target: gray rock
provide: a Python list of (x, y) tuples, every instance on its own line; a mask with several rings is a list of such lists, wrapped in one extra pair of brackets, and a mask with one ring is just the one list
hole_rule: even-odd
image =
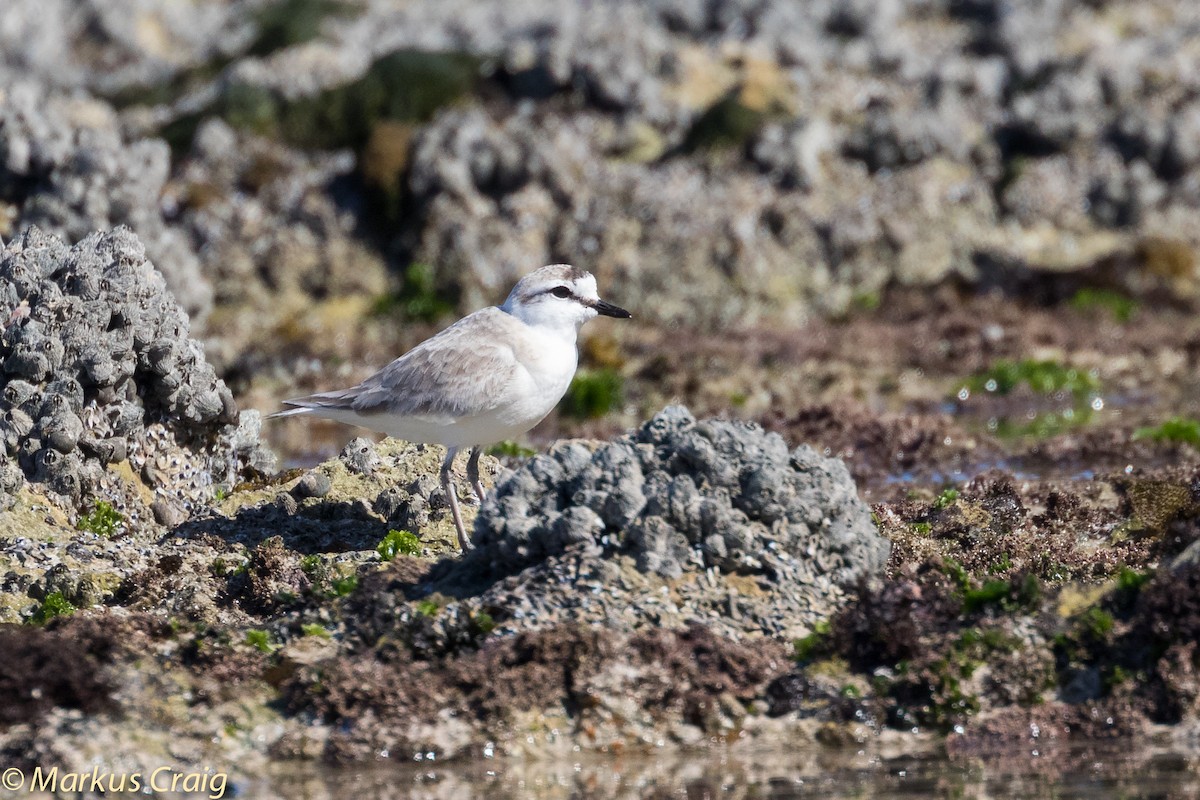
[[(670, 406), (631, 434), (593, 448), (572, 442), (528, 462), (498, 484), (493, 500), (484, 505), (475, 521), (475, 550), (449, 569), (445, 581), (452, 585), (496, 582), (478, 600), (484, 607), (506, 609), (518, 628), (565, 618), (609, 619), (614, 610), (582, 601), (599, 573), (612, 573), (618, 580), (597, 583), (620, 604), (627, 602), (635, 626), (663, 616), (656, 589), (633, 590), (621, 565), (628, 562), (642, 581), (668, 581), (690, 612), (675, 608), (675, 619), (708, 618), (727, 606), (731, 581), (749, 581), (760, 588), (752, 594), (738, 589), (740, 619), (728, 622), (732, 630), (778, 633), (808, 623), (833, 607), (843, 587), (883, 570), (891, 544), (877, 532), (843, 461), (821, 456), (805, 445), (790, 451), (782, 438), (751, 424), (714, 420), (697, 421), (683, 408)], [(550, 607), (549, 619), (535, 610)]]
[[(233, 128), (240, 115), (217, 112), (247, 88), (290, 101), (353, 82), (378, 58), (402, 48), (461, 52), (487, 59), (496, 92), (484, 105), (446, 108), (404, 140), (405, 211), (398, 237), (382, 250), (436, 266), (436, 289), (456, 290), (463, 312), (493, 302), (529, 266), (559, 259), (578, 263), (642, 302), (641, 318), (722, 327), (800, 321), (813, 312), (842, 312), (854, 297), (889, 285), (979, 279), (975, 265), (994, 256), (1042, 269), (1083, 268), (1153, 235), (1200, 247), (1191, 212), (1200, 200), (1200, 81), (1189, 53), (1198, 16), (1191, 0), (1154, 0), (1153, 13), (1126, 25), (1127, 9), (1098, 15), (1091, 3), (1037, 0), (931, 3), (926, 0), (763, 0), (572, 3), (514, 0), (502, 10), (465, 0), (370, 3), (323, 26), (314, 42), (247, 57), (261, 3), (200, 1), (166, 8), (149, 1), (57, 3), (11, 0), (0, 37), (0, 187), (16, 223), (49, 226), (74, 239), (122, 221), (135, 229), (187, 311), (201, 314), (211, 301), (271, 312), (289, 295), (383, 294), (393, 288), (382, 255), (356, 235), (369, 199), (340, 179), (363, 166), (353, 151), (310, 153)], [(720, 152), (685, 152), (679, 147), (722, 98), (733, 97), (759, 115)], [(232, 325), (211, 342), (210, 360), (250, 372), (263, 358), (254, 326)], [(98, 97), (140, 86), (168, 87), (186, 75), (184, 95), (120, 113)], [(180, 154), (170, 179), (162, 126), (201, 113), (191, 151)], [(108, 310), (145, 338), (160, 335), (156, 309)], [(40, 378), (56, 365), (23, 345), (8, 375)], [(122, 361), (89, 355), (86, 379), (101, 386), (119, 380)], [(85, 303), (101, 289), (83, 273), (64, 282), (60, 292)], [(18, 287), (37, 281), (51, 259), (12, 279)], [(199, 398), (186, 411), (200, 421), (215, 407)], [(230, 64), (211, 80), (196, 77), (219, 60)], [(17, 293), (4, 288), (0, 311), (10, 313)]]
[[(213, 284), (216, 302), (245, 308), (267, 320), (277, 318), (281, 308), (299, 304), (304, 298), (355, 295), (379, 296), (390, 289), (386, 258), (361, 240), (359, 216), (348, 212), (343, 198), (328, 189), (355, 168), (350, 152), (323, 153), (306, 151), (232, 129), (218, 118), (201, 124), (191, 151), (181, 162), (176, 184), (167, 193), (167, 202), (179, 208), (177, 223), (201, 258), (205, 277)], [(235, 335), (242, 327), (236, 326), (211, 345), (208, 355), (219, 367), (242, 354), (253, 363), (263, 349), (262, 339), (242, 340)], [(187, 192), (203, 193), (204, 202), (196, 202)], [(248, 193), (247, 182), (259, 187)]]
[(374, 511), (386, 519), (390, 529), (405, 530), (416, 532), (425, 529), (431, 521), (435, 497), (441, 506), (446, 506), (439, 480), (432, 475), (421, 475), (403, 488), (392, 488), (380, 494), (373, 505)]
[[(485, 505), (475, 523), (476, 557), (503, 572), (516, 571), (585, 540), (608, 536), (621, 552), (633, 555), (644, 569), (675, 578), (689, 568), (692, 548), (705, 566), (725, 570), (736, 557), (769, 551), (814, 563), (836, 583), (843, 584), (881, 570), (890, 548), (877, 532), (843, 462), (820, 456), (807, 445), (789, 452), (783, 439), (756, 426), (715, 420), (696, 422), (681, 408), (667, 408), (634, 435), (597, 447), (587, 463), (578, 464), (579, 447), (566, 447), (535, 459), (497, 487), (497, 503)], [(546, 508), (546, 498), (555, 498), (557, 509), (530, 526), (506, 510)], [(654, 445), (639, 468), (632, 457), (637, 445)], [(716, 553), (712, 559), (703, 554), (706, 547)], [(564, 497), (585, 500), (579, 506)]]
[(182, 523), (187, 517), (187, 512), (180, 505), (165, 498), (158, 498), (151, 505), (151, 511), (156, 522), (161, 525), (172, 528)]
[[(188, 318), (172, 298), (161, 275), (147, 259), (139, 239), (128, 229), (92, 234), (70, 249), (59, 239), (32, 227), (0, 250), (0, 280), (28, 310), (6, 327), (0, 341), (0, 362), (3, 366), (4, 449), (17, 456), (25, 477), (76, 503), (101, 486), (104, 465), (127, 459), (174, 503), (182, 507), (211, 500), (214, 483), (229, 484), (248, 470), (268, 468), (273, 460), (257, 438), (260, 422), (256, 412), (238, 416), (230, 392), (205, 360), (200, 344), (189, 337)], [(127, 302), (128, 287), (133, 286), (157, 320), (154, 336), (139, 337), (122, 327), (110, 331), (114, 316), (106, 310)]]
[(73, 452), (76, 448), (83, 432), (83, 425), (78, 416), (69, 409), (64, 409), (57, 413), (43, 417), (37, 422), (43, 433), (43, 438), (49, 446), (64, 454)]

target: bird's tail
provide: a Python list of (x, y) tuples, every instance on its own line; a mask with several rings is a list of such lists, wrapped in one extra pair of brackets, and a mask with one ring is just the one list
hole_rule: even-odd
[(286, 400), (282, 404), (290, 407), (271, 414), (267, 418), (280, 418), (299, 415), (306, 415), (327, 416), (329, 411), (339, 411), (351, 409), (355, 398), (355, 389), (330, 391)]
[(282, 418), (300, 415), (305, 415), (311, 413), (312, 409), (307, 407), (292, 407), (266, 415), (266, 419)]

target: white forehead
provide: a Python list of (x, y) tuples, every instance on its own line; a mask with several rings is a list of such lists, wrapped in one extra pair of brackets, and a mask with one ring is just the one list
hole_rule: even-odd
[(586, 271), (566, 264), (555, 264), (540, 268), (522, 278), (514, 288), (512, 295), (516, 297), (530, 297), (557, 286), (566, 285), (578, 295), (591, 298), (598, 297), (596, 279)]
[(590, 273), (584, 272), (581, 277), (576, 278), (573, 284), (576, 294), (584, 297), (593, 298), (598, 298), (598, 292), (596, 280)]

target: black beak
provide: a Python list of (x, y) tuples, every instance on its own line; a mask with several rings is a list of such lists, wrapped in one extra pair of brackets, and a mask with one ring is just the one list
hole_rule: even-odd
[(628, 311), (615, 305), (606, 302), (602, 300), (598, 300), (593, 304), (593, 308), (601, 315), (617, 318), (629, 319), (632, 315)]

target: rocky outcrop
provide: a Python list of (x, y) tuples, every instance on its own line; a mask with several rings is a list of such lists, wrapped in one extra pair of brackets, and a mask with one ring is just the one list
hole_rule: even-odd
[[(366, 643), (398, 637), (423, 650), (443, 651), (474, 639), (482, 613), (502, 632), (536, 630), (569, 622), (599, 624), (616, 629), (679, 628), (701, 622), (728, 637), (799, 636), (832, 612), (844, 598), (843, 587), (881, 572), (891, 545), (877, 533), (843, 463), (802, 446), (790, 451), (781, 437), (751, 425), (712, 420), (698, 422), (683, 408), (671, 407), (657, 415), (636, 432), (604, 444), (567, 443), (530, 461), (502, 480), (475, 520), (476, 549), (461, 560), (441, 562), (422, 580), (371, 592), (371, 607), (350, 627)], [(419, 613), (404, 598), (432, 598), (437, 614)]]
[(259, 416), (254, 412), (239, 415), (231, 393), (206, 362), (201, 345), (189, 337), (189, 323), (134, 233), (124, 227), (107, 234), (95, 233), (74, 246), (31, 228), (0, 251), (0, 361), (3, 374), (3, 488), (10, 501), (27, 479), (61, 498), (70, 508), (107, 497), (121, 512), (137, 492), (105, 468), (125, 463), (153, 498), (184, 509), (210, 501), (217, 487), (233, 485), (248, 470), (270, 468), (273, 459), (258, 440)]
[(711, 420), (698, 422), (682, 407), (670, 407), (650, 420), (637, 433), (591, 449), (582, 444), (567, 443), (528, 464), (498, 486), (494, 502), (485, 505), (476, 523), (476, 549), (465, 566), (487, 564), (487, 569), (505, 576), (584, 544), (632, 556), (643, 572), (678, 579), (685, 571), (714, 569), (724, 573), (770, 574), (777, 582), (816, 585), (824, 577), (836, 586), (879, 571), (887, 559), (889, 544), (878, 536), (843, 464), (803, 446), (791, 451), (781, 437), (749, 424)]

